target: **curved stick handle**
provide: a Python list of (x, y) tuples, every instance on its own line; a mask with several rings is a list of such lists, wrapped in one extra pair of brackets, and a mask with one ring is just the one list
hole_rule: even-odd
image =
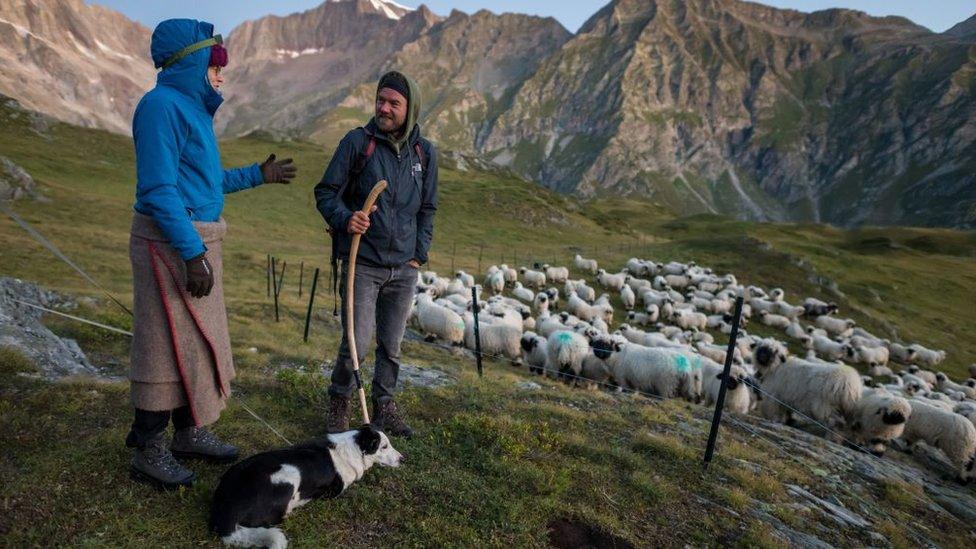
[[(355, 326), (354, 305), (355, 298), (354, 289), (355, 269), (359, 246), (362, 234), (357, 233), (352, 236), (347, 267), (346, 294), (346, 334), (350, 355), (352, 359), (354, 375), (358, 390), (364, 424), (370, 423), (364, 388), (359, 373), (359, 360), (355, 337), (354, 324)], [(386, 189), (388, 184), (386, 180), (380, 180), (374, 185), (367, 198), (361, 211), (368, 215), (381, 193)]]

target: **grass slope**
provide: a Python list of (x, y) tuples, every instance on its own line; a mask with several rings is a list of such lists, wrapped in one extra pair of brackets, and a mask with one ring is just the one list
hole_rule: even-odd
[[(516, 387), (523, 374), (489, 361), (485, 379), (478, 379), (469, 360), (408, 341), (403, 354), (408, 363), (445, 370), (459, 381), (454, 386), (406, 391), (400, 398), (423, 435), (397, 445), (411, 460), (399, 471), (375, 471), (339, 500), (312, 503), (289, 520), (285, 529), (296, 546), (392, 544), (470, 546), (546, 545), (553, 520), (638, 546), (729, 544), (770, 547), (784, 543), (748, 511), (758, 506), (787, 525), (841, 546), (873, 544), (866, 531), (826, 527), (794, 508), (784, 486), (793, 482), (824, 493), (820, 478), (741, 429), (725, 428), (713, 473), (702, 478), (697, 468), (707, 431), (707, 410), (677, 402), (658, 403), (576, 391), (543, 379), (541, 392)], [(431, 265), (443, 273), (453, 266), (471, 271), (504, 260), (516, 265), (538, 260), (568, 263), (576, 250), (614, 266), (631, 255), (689, 261), (736, 273), (740, 282), (783, 287), (790, 298), (814, 294), (835, 300), (860, 323), (951, 351), (947, 369), (958, 375), (976, 356), (972, 345), (974, 266), (973, 235), (949, 231), (886, 229), (849, 233), (822, 226), (748, 224), (714, 216), (674, 219), (665, 211), (640, 202), (609, 199), (587, 204), (497, 175), (444, 169)], [(129, 453), (121, 444), (131, 418), (125, 383), (70, 380), (50, 385), (18, 374), (33, 368), (12, 350), (0, 348), (0, 473), (0, 543), (4, 545), (213, 545), (205, 527), (206, 508), (221, 467), (194, 465), (202, 481), (192, 490), (162, 495), (130, 482), (125, 471)], [(237, 396), (215, 429), (250, 454), (280, 443), (238, 405), (243, 401), (295, 441), (321, 432), (326, 382), (318, 366), (334, 355), (338, 334), (321, 280), (318, 309), (310, 343), (300, 341), (305, 302), (297, 296), (295, 265), (326, 267), (329, 250), (310, 192), (325, 166), (328, 153), (304, 142), (275, 143), (251, 137), (221, 144), (228, 166), (261, 160), (271, 151), (294, 157), (302, 171), (291, 186), (271, 186), (227, 197), (226, 292), (238, 375)], [(124, 301), (130, 301), (127, 242), (134, 174), (131, 142), (119, 136), (59, 124), (35, 133), (23, 119), (2, 111), (7, 131), (0, 133), (0, 151), (33, 174), (50, 203), (18, 202), (14, 208)], [(846, 506), (866, 497), (882, 511), (868, 517), (894, 545), (917, 546), (916, 524), (941, 545), (966, 545), (966, 527), (945, 520), (903, 485), (875, 486), (869, 494), (838, 496)], [(99, 295), (6, 218), (0, 220), (0, 275), (21, 277), (68, 293)], [(51, 318), (52, 329), (76, 339), (97, 362), (122, 375), (128, 365), (127, 339)], [(264, 279), (266, 252), (288, 261), (280, 322), (275, 323)], [(126, 328), (131, 321), (104, 302), (80, 309), (83, 315)]]

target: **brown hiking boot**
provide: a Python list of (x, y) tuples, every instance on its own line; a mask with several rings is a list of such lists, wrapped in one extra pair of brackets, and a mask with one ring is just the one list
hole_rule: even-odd
[(330, 395), (326, 421), (326, 429), (327, 433), (337, 433), (349, 431), (350, 398)]
[(409, 438), (413, 435), (413, 429), (406, 423), (402, 413), (397, 406), (395, 402), (391, 399), (381, 406), (377, 401), (373, 400), (374, 417), (372, 423), (376, 428), (382, 430), (388, 435)]

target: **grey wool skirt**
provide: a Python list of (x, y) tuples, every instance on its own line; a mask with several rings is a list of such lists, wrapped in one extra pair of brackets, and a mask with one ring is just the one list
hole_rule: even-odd
[(194, 222), (194, 226), (207, 246), (207, 257), (213, 268), (215, 280), (211, 293), (201, 299), (194, 298), (185, 291), (185, 263), (158, 228), (151, 217), (135, 213), (131, 229), (129, 250), (133, 274), (134, 312), (130, 373), (131, 401), (136, 408), (153, 411), (170, 410), (187, 405), (197, 426), (207, 425), (216, 421), (230, 394), (230, 382), (235, 377), (222, 285), (221, 242), (228, 228), (223, 218), (217, 222)]

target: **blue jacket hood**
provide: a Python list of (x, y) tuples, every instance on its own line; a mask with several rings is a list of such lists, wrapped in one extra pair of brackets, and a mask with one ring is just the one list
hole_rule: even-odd
[[(201, 104), (212, 116), (224, 99), (210, 84), (207, 75), (211, 47), (206, 47), (185, 56), (173, 64), (159, 72), (157, 76), (157, 85), (163, 85), (175, 88)], [(192, 44), (212, 37), (214, 28), (212, 24), (191, 19), (171, 19), (161, 22), (155, 29), (151, 38), (151, 55), (155, 65), (160, 66), (175, 53)]]

